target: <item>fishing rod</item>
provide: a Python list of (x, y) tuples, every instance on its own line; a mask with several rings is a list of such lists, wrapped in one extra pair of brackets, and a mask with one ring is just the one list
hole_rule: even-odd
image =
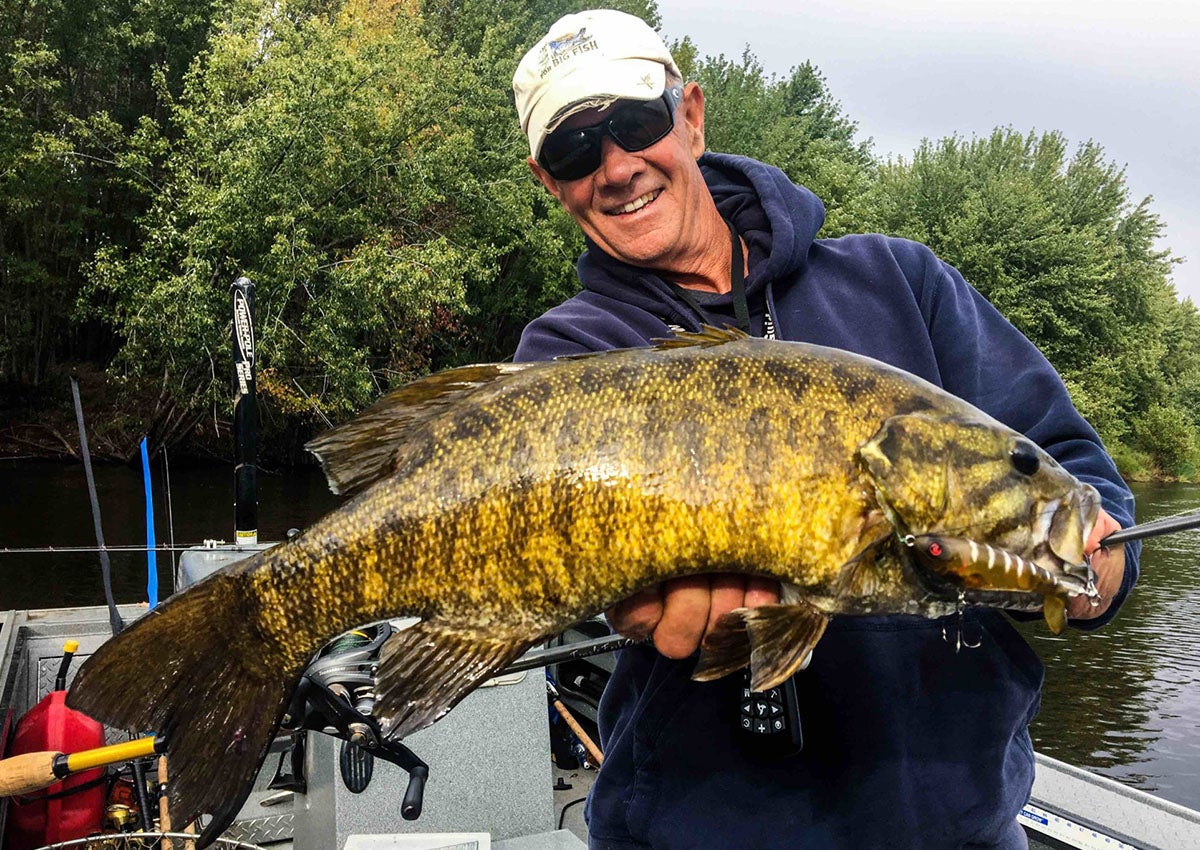
[(595, 638), (528, 652), (498, 673), (497, 676), (515, 673), (615, 651), (647, 642), (617, 634), (611, 634)]
[(77, 377), (72, 373), (70, 380), (74, 406), (79, 434), (82, 458), (85, 472), (94, 528), (102, 571), (102, 584), (108, 608), (111, 632), (115, 636), (122, 630), (122, 623), (113, 595), (111, 576), (111, 566), (107, 553), (103, 535), (101, 515), (93, 473), (85, 423)]
[(1175, 533), (1200, 527), (1200, 510), (1189, 512), (1133, 526), (1113, 532), (1100, 541), (1101, 547), (1105, 547), (1167, 534)]
[(49, 554), (94, 553), (99, 551), (140, 553), (151, 551), (162, 552), (166, 551), (179, 552), (195, 549), (210, 550), (223, 546), (227, 546), (250, 551), (250, 547), (243, 544), (230, 544), (223, 541), (206, 541), (202, 544), (184, 544), (174, 545), (162, 544), (151, 547), (140, 545), (127, 545), (105, 546), (102, 551), (99, 547), (84, 546), (57, 547), (53, 546), (39, 547), (0, 547), (0, 554)]

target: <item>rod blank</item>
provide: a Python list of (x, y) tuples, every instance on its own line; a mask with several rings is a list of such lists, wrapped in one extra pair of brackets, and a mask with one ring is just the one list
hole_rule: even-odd
[(1100, 545), (1105, 547), (1167, 534), (1175, 533), (1195, 528), (1200, 528), (1200, 510), (1133, 526), (1112, 533), (1101, 540)]

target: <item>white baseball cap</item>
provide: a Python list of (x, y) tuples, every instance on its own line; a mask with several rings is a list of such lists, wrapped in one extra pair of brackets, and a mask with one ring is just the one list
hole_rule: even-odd
[(544, 138), (570, 115), (591, 108), (604, 108), (619, 99), (650, 101), (663, 94), (668, 69), (678, 79), (682, 75), (658, 34), (641, 19), (620, 11), (599, 9), (565, 15), (552, 25), (546, 35), (524, 55), (514, 75), (513, 88), (522, 129), (528, 136), (532, 157), (538, 157)]

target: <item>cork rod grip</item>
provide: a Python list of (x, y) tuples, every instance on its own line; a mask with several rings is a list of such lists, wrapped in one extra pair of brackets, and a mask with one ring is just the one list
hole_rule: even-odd
[(54, 762), (59, 753), (53, 752), (36, 752), (14, 756), (0, 761), (0, 797), (23, 794), (38, 790), (59, 780), (54, 771)]

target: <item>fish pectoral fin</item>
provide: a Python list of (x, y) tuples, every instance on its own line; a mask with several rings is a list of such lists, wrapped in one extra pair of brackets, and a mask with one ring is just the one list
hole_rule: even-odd
[(497, 630), (467, 629), (429, 620), (397, 632), (382, 647), (376, 681), (375, 714), (385, 735), (390, 738), (402, 738), (431, 724), (444, 715), (481, 682), (497, 673), (519, 656), (534, 642), (525, 637), (507, 636)]
[(393, 472), (401, 460), (407, 438), (415, 428), (444, 411), (447, 405), (458, 401), (466, 394), (516, 373), (542, 365), (538, 363), (498, 363), (466, 366), (437, 373), (407, 384), (387, 394), (353, 419), (310, 440), (304, 447), (318, 458), (334, 494), (346, 495), (359, 491)]
[(724, 614), (710, 633), (705, 636), (701, 648), (700, 658), (691, 678), (696, 681), (712, 681), (749, 666), (751, 658), (751, 646), (744, 616), (750, 609), (740, 608)]
[(1043, 602), (1043, 612), (1044, 618), (1051, 632), (1056, 635), (1061, 634), (1067, 625), (1066, 604), (1062, 597), (1051, 595), (1045, 595)]
[(789, 605), (766, 605), (744, 610), (743, 616), (751, 645), (750, 664), (752, 676), (751, 687), (755, 690), (767, 690), (777, 686), (803, 667), (809, 655), (821, 638), (828, 623), (828, 617), (805, 601)]
[(804, 666), (810, 653), (822, 636), (829, 618), (805, 601), (793, 604), (734, 609), (720, 618), (716, 627), (703, 641), (700, 659), (691, 678), (697, 681), (712, 681), (748, 666), (752, 672), (752, 689), (766, 690), (777, 686)]
[(878, 566), (878, 558), (884, 546), (894, 533), (893, 527), (878, 510), (865, 517), (860, 534), (861, 548), (840, 568), (834, 588), (835, 595), (859, 598), (873, 597), (879, 590), (881, 583), (888, 579)]

